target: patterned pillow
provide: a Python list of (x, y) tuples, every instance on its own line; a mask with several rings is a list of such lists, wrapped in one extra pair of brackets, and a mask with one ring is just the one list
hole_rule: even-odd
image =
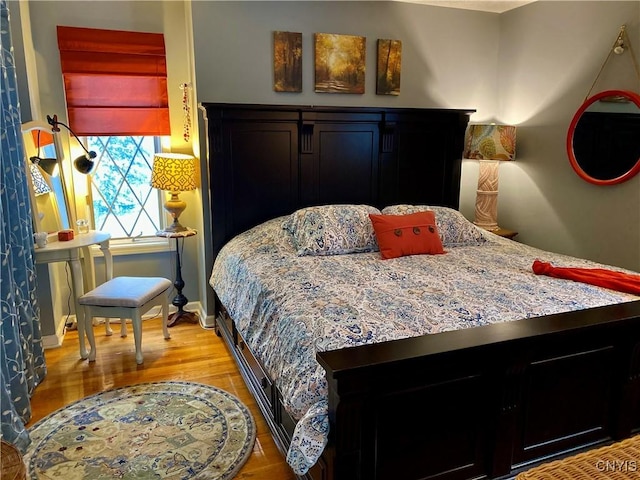
[(374, 207), (366, 205), (325, 205), (303, 208), (293, 213), (283, 222), (282, 227), (292, 235), (293, 244), (298, 256), (313, 255), (335, 255), (353, 253), (377, 251), (378, 247), (373, 227), (368, 215), (371, 213), (380, 215), (380, 210)]
[(382, 211), (383, 214), (392, 215), (405, 215), (425, 211), (432, 210), (432, 208), (426, 205), (418, 205), (398, 204), (400, 205), (386, 206)]
[(449, 207), (418, 205), (403, 205), (386, 206), (382, 211), (383, 214), (396, 215), (404, 215), (427, 210), (433, 210), (436, 216), (436, 225), (440, 235), (444, 248), (460, 246), (480, 245), (487, 241), (480, 228), (469, 221), (458, 211)]

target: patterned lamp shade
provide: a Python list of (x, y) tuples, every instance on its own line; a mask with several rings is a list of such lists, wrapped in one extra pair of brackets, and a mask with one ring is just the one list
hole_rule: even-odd
[(496, 160), (509, 161), (515, 159), (516, 136), (516, 126), (488, 124), (468, 125), (465, 141), (465, 149), (462, 157), (466, 159), (485, 160)]
[(33, 163), (29, 163), (31, 177), (34, 193), (36, 196), (45, 194), (51, 192), (51, 189), (40, 171), (37, 164)]
[(157, 189), (174, 192), (180, 192), (196, 189), (196, 175), (194, 157), (189, 155), (174, 153), (160, 153), (155, 155), (151, 177), (151, 186)]

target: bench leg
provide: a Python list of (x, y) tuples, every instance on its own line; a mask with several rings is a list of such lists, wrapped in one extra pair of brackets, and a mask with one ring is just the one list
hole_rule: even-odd
[[(80, 356), (83, 360), (88, 358), (88, 353), (86, 348), (85, 339), (85, 325), (84, 320), (77, 314), (77, 327), (79, 343)], [(87, 313), (84, 314), (85, 319), (87, 317)], [(85, 313), (88, 310), (89, 309), (85, 309)]]
[[(121, 326), (120, 324), (121, 333), (121, 337), (127, 337), (126, 320), (125, 318), (120, 318)], [(105, 326), (106, 336), (110, 336), (114, 333), (110, 326), (110, 321), (109, 317), (105, 317)]]
[(161, 306), (162, 310), (162, 325), (164, 337), (166, 339), (170, 339), (170, 334), (168, 330), (168, 300), (166, 294), (162, 294), (162, 302)]
[[(90, 350), (88, 353), (88, 359), (91, 363), (96, 360), (96, 346), (94, 333), (93, 328), (93, 318), (90, 307), (85, 307), (84, 324), (83, 329), (82, 335), (84, 335), (86, 329), (86, 335), (90, 346)], [(81, 335), (80, 328), (80, 321), (78, 327), (78, 334)]]
[(132, 315), (132, 322), (136, 355), (135, 354), (137, 364), (143, 364), (143, 356), (141, 348), (142, 324), (142, 320), (140, 311), (136, 309)]

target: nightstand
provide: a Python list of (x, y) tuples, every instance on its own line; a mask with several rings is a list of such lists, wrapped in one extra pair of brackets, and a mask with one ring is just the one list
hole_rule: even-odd
[(492, 230), (491, 232), (502, 237), (510, 239), (513, 239), (519, 233), (516, 231), (508, 230), (503, 228), (499, 228), (496, 230)]

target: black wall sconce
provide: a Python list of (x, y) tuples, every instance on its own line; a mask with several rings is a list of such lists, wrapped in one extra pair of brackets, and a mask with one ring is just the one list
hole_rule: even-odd
[(53, 117), (47, 114), (47, 122), (51, 125), (54, 132), (59, 132), (60, 130), (59, 126), (62, 126), (67, 129), (72, 136), (76, 139), (85, 152), (85, 154), (78, 157), (73, 161), (74, 166), (81, 174), (88, 174), (93, 170), (95, 163), (93, 160), (97, 155), (95, 151), (89, 151), (80, 140), (70, 127), (64, 123), (57, 120), (57, 115), (53, 115)]

